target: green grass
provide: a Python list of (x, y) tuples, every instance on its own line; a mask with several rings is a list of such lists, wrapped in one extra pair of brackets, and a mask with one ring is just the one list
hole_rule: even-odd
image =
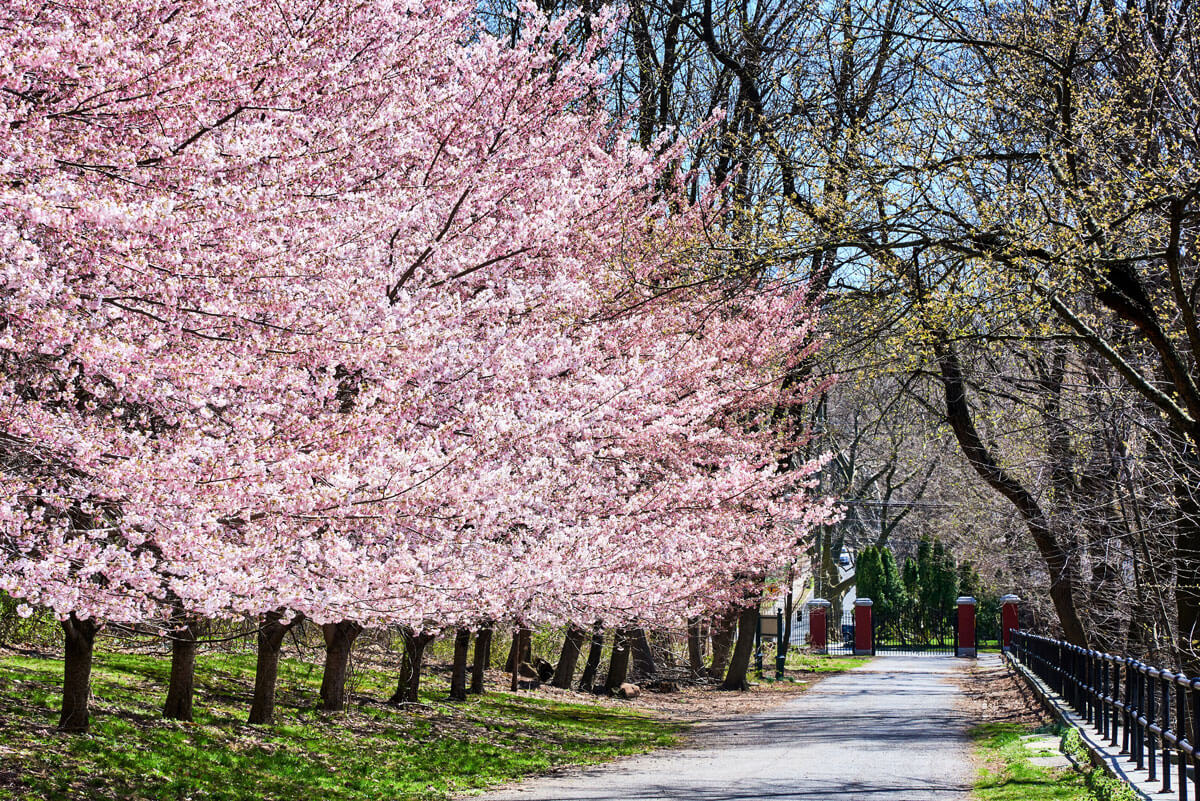
[(197, 664), (196, 722), (167, 722), (160, 715), (170, 657), (98, 652), (93, 673), (92, 731), (83, 737), (56, 733), (62, 663), (56, 659), (0, 656), (0, 799), (50, 799), (236, 801), (265, 799), (363, 801), (367, 799), (443, 799), (452, 793), (492, 785), (567, 764), (588, 764), (676, 743), (682, 727), (632, 711), (595, 705), (559, 702), (524, 694), (491, 693), (462, 704), (444, 704), (445, 683), (427, 678), (421, 705), (398, 710), (363, 699), (388, 697), (395, 677), (384, 671), (357, 668), (353, 681), (357, 702), (344, 714), (326, 715), (312, 710), (321, 678), (319, 667), (301, 660), (285, 659), (280, 666), (277, 724), (269, 728), (245, 725), (253, 679), (254, 654), (202, 653)]
[[(792, 670), (816, 673), (836, 673), (852, 669), (866, 663), (872, 657), (862, 656), (815, 655), (789, 651), (786, 658), (785, 666), (787, 670)], [(772, 657), (768, 664), (764, 661), (764, 671), (768, 668), (773, 672), (774, 662)]]
[(1092, 797), (1086, 787), (1084, 777), (1072, 768), (1049, 768), (1032, 764), (1028, 758), (1041, 755), (1026, 747), (1020, 738), (1024, 735), (1035, 733), (1061, 736), (1060, 728), (1054, 726), (1034, 727), (1020, 724), (1002, 723), (988, 723), (973, 728), (970, 734), (977, 754), (984, 762), (976, 781), (973, 797), (979, 801), (1086, 801)]
[[(1085, 772), (1085, 781), (1090, 792), (1090, 797), (1100, 801), (1137, 801), (1139, 796), (1130, 786), (1107, 773), (1103, 767), (1094, 766)], [(1063, 751), (1072, 756), (1079, 765), (1090, 765), (1089, 753), (1077, 729), (1071, 728), (1065, 733), (1062, 743)]]

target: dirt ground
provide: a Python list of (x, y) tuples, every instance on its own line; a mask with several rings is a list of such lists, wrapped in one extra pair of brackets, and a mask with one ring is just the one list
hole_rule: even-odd
[(964, 693), (959, 707), (978, 723), (1013, 723), (1037, 725), (1049, 722), (1050, 718), (1039, 701), (1026, 684), (1007, 663), (976, 663), (958, 682)]

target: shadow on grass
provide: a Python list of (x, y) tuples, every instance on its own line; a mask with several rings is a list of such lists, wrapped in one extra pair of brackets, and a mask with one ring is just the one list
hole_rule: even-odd
[[(49, 799), (237, 801), (324, 799), (363, 801), (370, 799), (442, 799), (454, 792), (492, 785), (567, 764), (587, 764), (676, 742), (680, 727), (625, 710), (495, 694), (452, 705), (440, 702), (441, 684), (422, 694), (423, 706), (397, 709), (377, 704), (357, 705), (344, 714), (328, 715), (313, 710), (320, 671), (293, 659), (281, 665), (278, 725), (257, 728), (244, 723), (253, 684), (253, 656), (204, 654), (198, 664), (195, 723), (164, 722), (159, 715), (169, 669), (169, 655), (98, 654), (93, 674), (94, 709), (92, 731), (83, 737), (55, 733), (62, 662), (30, 657), (0, 657), (0, 799)], [(358, 676), (360, 689), (387, 687), (393, 679), (382, 671), (364, 671)]]

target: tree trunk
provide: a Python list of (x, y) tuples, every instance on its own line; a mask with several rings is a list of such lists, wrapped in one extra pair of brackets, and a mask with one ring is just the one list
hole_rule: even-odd
[(521, 626), (514, 635), (513, 645), (510, 653), (511, 671), (510, 690), (514, 692), (518, 691), (522, 664), (529, 664), (531, 653), (531, 639), (532, 633), (529, 628)]
[(386, 703), (394, 705), (402, 703), (407, 699), (408, 689), (414, 669), (413, 659), (416, 647), (415, 633), (409, 626), (402, 626), (399, 630), (402, 639), (403, 651), (399, 666), (396, 689)]
[(518, 658), (519, 640), (519, 630), (513, 630), (510, 645), (505, 661), (504, 669), (506, 673), (512, 673)]
[(639, 626), (630, 631), (630, 643), (632, 651), (632, 674), (634, 682), (642, 682), (655, 679), (658, 672), (656, 662), (644, 628)]
[(599, 666), (602, 657), (605, 637), (602, 623), (598, 620), (594, 625), (587, 660), (578, 687), (582, 691), (591, 692), (595, 684)]
[(1179, 455), (1174, 458), (1178, 465), (1174, 470), (1174, 494), (1178, 518), (1175, 528), (1174, 547), (1169, 551), (1174, 557), (1178, 639), (1173, 650), (1179, 664), (1188, 672), (1194, 674), (1200, 671), (1200, 506), (1193, 478), (1200, 473), (1200, 466), (1195, 457), (1194, 444), (1177, 439), (1175, 443)]
[(731, 650), (737, 620), (738, 610), (732, 606), (727, 612), (719, 617), (715, 617), (712, 622), (712, 662), (709, 672), (711, 677), (718, 680), (722, 679), (725, 673)]
[(467, 666), (471, 635), (470, 630), (464, 627), (457, 630), (455, 638), (453, 664), (449, 699), (453, 701), (465, 701), (467, 696)]
[(570, 689), (576, 667), (586, 636), (586, 632), (583, 628), (569, 623), (559, 660), (556, 665), (555, 672), (551, 682), (551, 686), (562, 689)]
[(934, 342), (944, 394), (947, 418), (962, 451), (975, 471), (986, 483), (1012, 503), (1025, 523), (1049, 573), (1050, 583), (1049, 592), (1067, 641), (1083, 648), (1088, 648), (1087, 637), (1075, 604), (1076, 567), (1070, 556), (1062, 546), (1052, 525), (1037, 500), (1019, 480), (999, 464), (978, 433), (967, 401), (965, 381), (957, 354), (946, 340)]
[(282, 614), (279, 610), (269, 612), (262, 616), (257, 634), (257, 660), (254, 693), (248, 723), (253, 724), (270, 724), (274, 722), (275, 700), (278, 666), (282, 644), (287, 632), (303, 618), (297, 614), (287, 623), (282, 623)]
[(505, 671), (511, 673), (518, 669), (520, 662), (531, 662), (531, 631), (523, 626), (514, 631), (505, 665)]
[(425, 633), (416, 634), (411, 628), (406, 626), (400, 630), (403, 641), (404, 651), (399, 670), (396, 690), (388, 700), (388, 704), (396, 705), (406, 702), (417, 702), (424, 648), (433, 637)]
[(703, 676), (705, 671), (702, 635), (702, 622), (700, 617), (693, 617), (688, 620), (687, 629), (687, 641), (689, 665), (692, 676), (696, 678)]
[(727, 674), (719, 689), (744, 691), (749, 689), (747, 678), (750, 663), (753, 653), (759, 612), (758, 604), (742, 608), (739, 618), (737, 638)]
[(62, 705), (58, 729), (63, 732), (84, 733), (89, 729), (90, 672), (92, 665), (94, 638), (102, 626), (92, 618), (81, 620), (72, 612), (61, 624), (64, 634), (64, 646), (65, 654)]
[(604, 687), (606, 694), (614, 694), (621, 684), (626, 681), (630, 661), (631, 647), (629, 630), (622, 628), (616, 628), (615, 635), (610, 657), (609, 669)]
[(320, 709), (324, 711), (340, 711), (344, 709), (345, 701), (345, 687), (353, 642), (362, 630), (362, 626), (354, 621), (344, 620), (335, 624), (323, 624), (322, 631), (326, 645), (326, 652), (323, 676), (320, 692), (321, 704)]
[(488, 626), (477, 630), (475, 640), (473, 666), (470, 690), (471, 694), (484, 694), (485, 672), (490, 664), (492, 635), (492, 628)]
[(168, 688), (163, 714), (164, 718), (185, 721), (193, 721), (194, 675), (197, 640), (201, 627), (201, 621), (189, 615), (178, 617), (184, 624), (172, 632), (172, 657)]

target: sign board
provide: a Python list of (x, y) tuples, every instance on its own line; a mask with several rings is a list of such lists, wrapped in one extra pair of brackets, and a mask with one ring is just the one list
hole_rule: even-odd
[(778, 615), (760, 615), (760, 634), (764, 637), (778, 637), (780, 633), (778, 625)]

